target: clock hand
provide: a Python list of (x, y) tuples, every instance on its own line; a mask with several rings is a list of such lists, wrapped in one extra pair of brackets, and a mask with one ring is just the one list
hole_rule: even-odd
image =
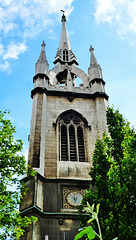
[(74, 196), (74, 200), (76, 203), (77, 197), (77, 196)]

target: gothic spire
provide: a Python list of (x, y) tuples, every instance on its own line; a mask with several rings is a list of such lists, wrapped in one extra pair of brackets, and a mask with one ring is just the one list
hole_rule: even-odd
[(66, 26), (66, 17), (63, 13), (63, 15), (61, 20), (62, 24), (61, 37), (60, 38), (59, 49), (63, 49), (64, 45), (64, 44), (68, 46), (67, 47), (70, 51), (71, 49), (71, 48), (68, 34)]
[(65, 17), (64, 12), (63, 10), (62, 20), (61, 18), (62, 26), (61, 35), (59, 44), (59, 48), (58, 48), (54, 63), (60, 62), (72, 64), (72, 63), (76, 63), (77, 66), (78, 64), (76, 58), (72, 51), (70, 44), (69, 38), (66, 26), (66, 15)]
[(38, 60), (36, 64), (35, 73), (38, 74), (38, 73), (47, 74), (49, 69), (49, 65), (46, 57), (45, 48), (46, 45), (44, 41), (43, 42), (41, 46), (42, 47), (40, 55)]
[(89, 74), (89, 79), (90, 81), (94, 79), (103, 79), (102, 72), (102, 70), (95, 57), (94, 53), (94, 49), (91, 45), (89, 50), (91, 53), (90, 61)]

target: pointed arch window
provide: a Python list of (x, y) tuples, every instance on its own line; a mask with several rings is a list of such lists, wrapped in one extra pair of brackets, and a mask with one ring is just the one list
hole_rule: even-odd
[(75, 114), (71, 113), (70, 113), (66, 115), (59, 121), (60, 141), (60, 161), (73, 161), (85, 162), (85, 125), (83, 121), (80, 117)]
[(68, 52), (65, 48), (65, 50), (63, 50), (63, 61), (68, 61)]

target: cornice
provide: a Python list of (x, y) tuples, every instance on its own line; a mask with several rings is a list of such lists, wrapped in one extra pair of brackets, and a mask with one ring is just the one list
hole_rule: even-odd
[(105, 98), (107, 101), (109, 97), (108, 96), (105, 92), (98, 92), (92, 93), (84, 92), (80, 92), (72, 91), (74, 92), (69, 91), (65, 90), (67, 91), (62, 90), (54, 89), (56, 90), (50, 89), (49, 89), (41, 87), (37, 87), (35, 88), (31, 91), (31, 95), (32, 99), (33, 97), (36, 93), (44, 93), (48, 96), (52, 96), (67, 97), (70, 102), (71, 102), (75, 99), (73, 98), (83, 98), (88, 99)]

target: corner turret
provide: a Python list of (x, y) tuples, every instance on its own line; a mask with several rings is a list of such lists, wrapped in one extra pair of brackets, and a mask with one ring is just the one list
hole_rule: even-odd
[(46, 47), (44, 40), (41, 46), (42, 47), (40, 55), (38, 60), (35, 65), (35, 76), (33, 77), (34, 87), (34, 88), (41, 87), (46, 87), (48, 85), (49, 81), (49, 76), (48, 78), (49, 72), (49, 66), (46, 56), (45, 49), (45, 45)]

